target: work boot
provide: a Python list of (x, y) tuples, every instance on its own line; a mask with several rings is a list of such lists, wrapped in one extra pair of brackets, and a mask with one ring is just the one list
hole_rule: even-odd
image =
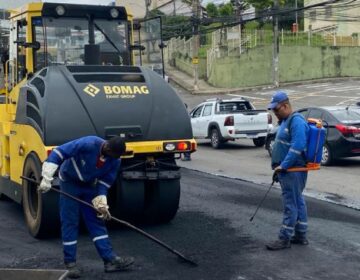
[(73, 263), (66, 263), (65, 266), (68, 271), (67, 278), (74, 279), (80, 278), (81, 276), (81, 272), (79, 268), (77, 266), (75, 262), (71, 262)]
[(290, 240), (286, 239), (279, 239), (266, 245), (267, 249), (270, 250), (280, 250), (288, 248), (292, 247), (291, 246)]
[(309, 243), (309, 241), (305, 238), (307, 237), (303, 237), (295, 235), (295, 236), (292, 237), (291, 240), (290, 240), (292, 244), (304, 245), (308, 245)]
[(104, 263), (104, 268), (105, 272), (114, 272), (128, 270), (126, 269), (134, 263), (134, 258), (132, 257), (120, 257), (116, 256), (113, 260)]

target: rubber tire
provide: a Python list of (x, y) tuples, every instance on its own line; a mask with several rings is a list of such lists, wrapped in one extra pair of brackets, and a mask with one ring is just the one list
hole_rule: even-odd
[(115, 205), (110, 205), (110, 210), (115, 209), (116, 216), (120, 218), (129, 222), (137, 222), (141, 221), (144, 209), (145, 197), (145, 187), (144, 180), (126, 180), (119, 177), (116, 182), (116, 198)]
[[(24, 180), (23, 181), (23, 196), (22, 200), (24, 216), (27, 227), (31, 235), (36, 238), (44, 238), (58, 235), (60, 227), (59, 208), (59, 195), (53, 191), (49, 191), (46, 193), (37, 192), (37, 185)], [(41, 163), (38, 157), (35, 153), (30, 153), (27, 158), (24, 165), (23, 174), (25, 176), (34, 179), (38, 182), (40, 182), (41, 176)]]
[(146, 181), (146, 200), (144, 212), (144, 222), (150, 224), (158, 224), (167, 223), (171, 221), (175, 216), (177, 212), (179, 207), (180, 195), (180, 179), (172, 179), (170, 180), (162, 180)]
[(222, 138), (220, 133), (218, 129), (217, 128), (213, 128), (211, 131), (210, 136), (211, 144), (214, 149), (220, 149), (222, 146), (223, 142), (221, 138)]
[(267, 150), (270, 157), (272, 156), (273, 144), (274, 146), (275, 141), (274, 137), (270, 137), (272, 138), (269, 138), (265, 141), (267, 141), (265, 146)]
[(266, 141), (266, 137), (258, 137), (260, 138), (255, 138), (254, 137), (253, 142), (256, 147), (262, 147), (264, 146)]
[(331, 151), (328, 144), (325, 143), (323, 147), (322, 159), (321, 160), (321, 165), (326, 166), (331, 166), (334, 161), (334, 159)]

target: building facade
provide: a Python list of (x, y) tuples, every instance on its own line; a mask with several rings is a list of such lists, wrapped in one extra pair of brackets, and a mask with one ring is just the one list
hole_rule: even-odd
[[(359, 5), (357, 1), (345, 4), (327, 5), (311, 9), (305, 10), (304, 15), (304, 30), (307, 31), (311, 30), (313, 32), (325, 32), (332, 33), (338, 36), (357, 36), (360, 32), (360, 23), (358, 20), (360, 13), (360, 9)], [(304, 7), (322, 2), (322, 0), (305, 0)]]

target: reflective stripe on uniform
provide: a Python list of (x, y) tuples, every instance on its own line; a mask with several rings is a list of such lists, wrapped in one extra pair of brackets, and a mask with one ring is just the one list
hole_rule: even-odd
[(285, 225), (282, 225), (282, 228), (284, 228), (288, 230), (294, 230), (294, 227), (290, 227)]
[(301, 155), (301, 151), (296, 150), (292, 148), (291, 148), (288, 150), (296, 154)]
[(298, 221), (297, 224), (304, 225), (309, 225), (307, 224), (309, 223), (305, 222)]
[(56, 149), (54, 149), (53, 152), (55, 152), (61, 159), (62, 161), (64, 159), (63, 154), (62, 156), (61, 152)]
[(288, 142), (282, 140), (278, 140), (280, 143), (290, 146), (291, 144)]
[(98, 183), (102, 184), (108, 188), (109, 188), (111, 187), (112, 186), (107, 183), (101, 180), (99, 180)]
[(108, 238), (108, 235), (104, 235), (96, 237), (93, 239), (93, 242), (95, 242), (95, 241)]
[(74, 241), (64, 242), (63, 243), (64, 246), (68, 246), (77, 244), (77, 240)]
[(85, 181), (84, 180), (76, 163), (74, 158), (71, 158), (71, 160), (78, 176), (81, 181)]

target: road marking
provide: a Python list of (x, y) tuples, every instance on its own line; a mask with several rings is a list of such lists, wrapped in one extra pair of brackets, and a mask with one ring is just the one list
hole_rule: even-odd
[[(357, 101), (359, 99), (357, 98), (350, 98), (347, 100), (345, 100), (336, 104), (337, 105), (350, 105), (353, 103), (356, 103), (353, 101)], [(346, 103), (350, 103), (348, 102), (352, 102), (352, 103), (348, 104), (344, 104)]]
[(349, 91), (354, 90), (358, 90), (358, 87), (343, 87), (345, 88), (338, 89), (334, 89), (334, 91), (338, 92)]

